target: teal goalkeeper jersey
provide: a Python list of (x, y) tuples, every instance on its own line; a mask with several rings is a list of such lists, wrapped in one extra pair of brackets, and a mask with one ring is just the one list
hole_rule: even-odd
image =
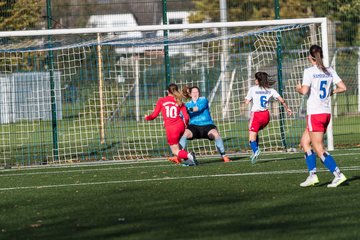
[[(186, 102), (186, 107), (189, 114), (190, 118), (189, 124), (197, 125), (199, 126), (203, 126), (213, 124), (214, 126), (214, 123), (211, 117), (209, 108), (208, 101), (205, 97), (199, 97), (196, 102), (192, 100), (187, 103)], [(191, 110), (195, 107), (198, 107), (198, 111), (194, 112)]]

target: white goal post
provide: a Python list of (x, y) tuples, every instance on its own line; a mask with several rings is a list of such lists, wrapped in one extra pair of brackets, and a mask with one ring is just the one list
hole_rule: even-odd
[[(0, 38), (3, 43), (0, 47), (0, 79), (5, 82), (19, 72), (54, 72), (60, 76), (59, 84), (45, 91), (49, 94), (43, 101), (51, 99), (52, 106), (56, 107), (58, 99), (53, 97), (54, 93), (61, 93), (61, 119), (52, 119), (53, 123), (39, 119), (24, 118), (14, 120), (15, 127), (0, 123), (0, 147), (2, 154), (0, 159), (5, 161), (9, 153), (15, 155), (14, 159), (34, 159), (30, 163), (82, 161), (105, 159), (121, 160), (154, 158), (169, 154), (162, 122), (160, 117), (153, 122), (144, 122), (142, 116), (151, 112), (158, 98), (165, 96), (166, 86), (164, 68), (164, 46), (168, 46), (172, 81), (181, 87), (185, 85), (196, 85), (201, 89), (202, 95), (208, 98), (213, 119), (225, 141), (226, 150), (231, 153), (247, 151), (247, 125), (249, 109), (243, 102), (249, 85), (253, 83), (255, 71), (265, 71), (276, 77), (276, 41), (283, 41), (284, 65), (287, 69), (284, 73), (283, 93), (285, 98), (298, 114), (282, 119), (281, 109), (276, 102), (271, 104), (272, 122), (260, 135), (260, 146), (265, 150), (274, 151), (298, 148), (299, 132), (304, 129), (303, 97), (295, 92), (295, 84), (301, 80), (303, 70), (308, 64), (306, 57), (311, 44), (318, 44), (322, 46), (324, 54), (324, 64), (329, 67), (329, 45), (326, 18), (304, 18), (297, 19), (162, 25), (127, 27), (64, 29), (0, 32)], [(188, 148), (192, 149), (199, 155), (212, 155), (217, 153), (214, 143), (207, 140), (189, 141)], [(334, 150), (332, 121), (327, 130), (327, 146), (329, 150)], [(0, 98), (0, 115), (16, 110), (10, 108), (11, 103)], [(25, 101), (30, 101), (38, 111), (50, 111), (31, 99), (36, 93), (27, 95)], [(0, 92), (5, 91), (10, 100), (16, 90), (0, 84)], [(135, 33), (143, 33), (144, 38), (128, 37)], [(163, 31), (169, 30), (169, 35), (164, 37)], [(145, 37), (150, 32), (155, 33), (153, 37)], [(41, 92), (42, 82), (36, 82)], [(26, 116), (26, 109), (22, 108), (22, 115)], [(17, 135), (22, 135), (20, 139), (12, 139)], [(46, 148), (33, 148), (32, 144)], [(13, 149), (8, 143), (13, 142)], [(229, 31), (221, 31), (224, 27)]]

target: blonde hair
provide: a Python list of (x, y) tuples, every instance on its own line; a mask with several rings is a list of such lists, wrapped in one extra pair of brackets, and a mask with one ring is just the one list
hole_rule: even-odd
[(183, 95), (179, 92), (178, 87), (176, 84), (173, 83), (169, 85), (167, 91), (168, 89), (168, 92), (174, 96), (176, 101), (179, 106), (180, 106), (184, 103), (182, 101)]
[(188, 99), (192, 98), (191, 97), (190, 94), (192, 88), (186, 85), (182, 88), (182, 92), (183, 98)]

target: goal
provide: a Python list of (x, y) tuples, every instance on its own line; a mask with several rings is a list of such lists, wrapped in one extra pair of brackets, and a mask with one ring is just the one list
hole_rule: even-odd
[[(295, 92), (295, 86), (302, 78), (303, 69), (308, 66), (307, 51), (312, 43), (323, 46), (325, 66), (329, 64), (327, 29), (327, 22), (325, 18), (302, 19), (216, 23), (106, 28), (0, 32), (1, 41), (0, 52), (0, 158), (4, 164), (25, 165), (81, 162), (103, 160), (117, 160), (163, 158), (171, 153), (166, 141), (161, 116), (151, 122), (144, 122), (143, 115), (151, 113), (158, 98), (165, 96), (168, 83), (175, 83), (181, 86), (198, 86), (203, 96), (208, 98), (213, 119), (225, 143), (226, 153), (248, 152), (248, 129), (249, 107), (243, 103), (247, 91), (254, 82), (255, 71), (267, 71), (277, 82), (276, 87), (296, 114), (288, 118), (277, 101), (270, 103), (271, 123), (259, 135), (261, 148), (266, 151), (277, 151), (298, 148), (299, 140), (305, 125), (304, 98)], [(215, 143), (207, 140), (196, 140), (188, 142), (188, 149), (200, 156), (217, 154)], [(332, 134), (328, 131), (328, 149), (333, 148)]]

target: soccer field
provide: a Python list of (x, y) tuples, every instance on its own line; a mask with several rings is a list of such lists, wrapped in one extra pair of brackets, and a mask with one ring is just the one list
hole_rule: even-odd
[(320, 184), (316, 187), (303, 189), (298, 186), (307, 176), (305, 161), (300, 153), (281, 153), (263, 154), (257, 164), (251, 165), (247, 155), (232, 155), (234, 162), (224, 163), (216, 158), (199, 158), (200, 165), (196, 167), (183, 167), (172, 164), (166, 160), (84, 165), (74, 165), (66, 167), (50, 167), (2, 170), (0, 174), (0, 202), (1, 206), (0, 223), (0, 239), (291, 239), (360, 239), (360, 148), (347, 150), (334, 151), (333, 156), (349, 180), (346, 184), (335, 189), (325, 187), (334, 177), (318, 162)]

